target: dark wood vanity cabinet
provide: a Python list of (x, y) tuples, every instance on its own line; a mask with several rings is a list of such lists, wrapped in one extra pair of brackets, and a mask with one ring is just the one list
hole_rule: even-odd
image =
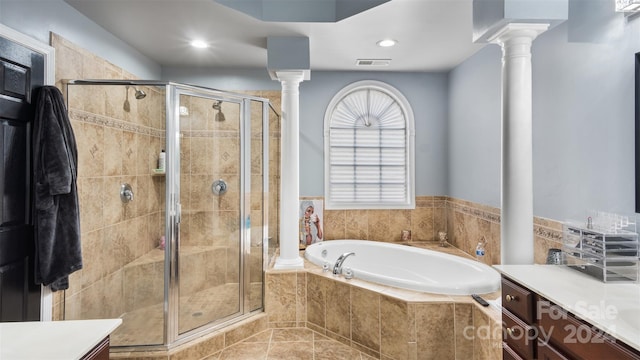
[(537, 345), (537, 358), (540, 360), (568, 360), (570, 359), (564, 356), (564, 355), (544, 341), (538, 340)]
[(101, 341), (90, 351), (81, 358), (81, 360), (109, 360), (110, 341), (110, 337), (108, 336)]
[(548, 339), (549, 347), (560, 349), (563, 353), (568, 354), (567, 358), (574, 359), (608, 359), (625, 360), (640, 359), (640, 353), (636, 352), (622, 344), (614, 338), (590, 324), (581, 320), (576, 318), (565, 310), (541, 298), (538, 305), (538, 327), (540, 335), (544, 334), (548, 334)]
[(509, 280), (503, 276), (502, 281), (502, 302), (503, 358), (520, 360), (523, 359), (531, 360), (536, 359), (536, 344), (537, 334), (535, 326), (535, 306), (537, 298), (536, 294), (521, 286), (516, 283)]
[(517, 283), (503, 276), (502, 281), (502, 301), (503, 359), (528, 360), (588, 360), (592, 359), (599, 360), (609, 359), (614, 360), (640, 360), (640, 352), (625, 345), (586, 322), (576, 318), (565, 310)]

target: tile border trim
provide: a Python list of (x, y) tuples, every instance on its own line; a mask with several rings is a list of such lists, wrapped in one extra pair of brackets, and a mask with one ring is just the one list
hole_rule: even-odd
[(165, 131), (144, 126), (125, 121), (120, 120), (72, 108), (68, 110), (70, 119), (73, 120), (100, 126), (146, 135), (163, 138), (165, 135)]

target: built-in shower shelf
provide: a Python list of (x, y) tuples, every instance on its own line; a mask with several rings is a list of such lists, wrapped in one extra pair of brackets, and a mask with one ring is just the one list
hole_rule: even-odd
[(164, 170), (157, 169), (152, 169), (151, 172), (152, 176), (159, 176), (163, 177), (167, 174), (166, 173)]

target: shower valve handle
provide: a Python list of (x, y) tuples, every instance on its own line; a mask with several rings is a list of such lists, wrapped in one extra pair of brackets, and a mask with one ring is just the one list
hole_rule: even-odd
[(122, 183), (121, 186), (120, 194), (120, 198), (123, 203), (127, 203), (133, 200), (134, 198), (134, 194), (131, 186), (127, 183)]
[(227, 185), (225, 181), (221, 179), (214, 181), (212, 185), (212, 192), (216, 195), (222, 195), (226, 193), (227, 189)]

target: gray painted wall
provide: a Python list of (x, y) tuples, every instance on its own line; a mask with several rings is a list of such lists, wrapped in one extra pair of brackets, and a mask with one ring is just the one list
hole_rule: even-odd
[[(533, 131), (534, 215), (560, 220), (583, 219), (591, 209), (627, 213), (634, 213), (634, 53), (640, 52), (640, 17), (626, 18), (623, 14), (615, 13), (613, 1), (601, 0), (571, 0), (569, 4), (569, 20), (535, 39), (533, 50)], [(452, 71), (450, 75), (449, 192), (451, 196), (496, 206), (500, 204), (499, 186), (500, 180), (500, 82), (497, 77), (500, 71), (501, 54), (497, 45), (490, 45)]]
[[(310, 81), (301, 82), (300, 90), (300, 196), (323, 196), (324, 188), (324, 160), (323, 149), (324, 113), (333, 96), (346, 85), (361, 80), (377, 80), (385, 82), (395, 87), (404, 94), (410, 103), (414, 113), (416, 133), (416, 195), (447, 195), (447, 160), (448, 75), (444, 73), (402, 73), (380, 72), (312, 72)], [(267, 70), (233, 69), (209, 69), (163, 68), (163, 80), (180, 82), (226, 90), (281, 90), (280, 82), (270, 79)]]
[(501, 117), (501, 49), (496, 45), (488, 45), (481, 50), (450, 73), (449, 91), (448, 152), (448, 172), (449, 182), (448, 195), (496, 207), (500, 206)]
[(49, 45), (50, 32), (55, 32), (63, 37), (143, 79), (160, 79), (162, 67), (87, 18), (62, 0), (0, 0), (0, 23), (32, 37), (44, 43)]
[(300, 89), (300, 196), (323, 196), (324, 166), (323, 145), (324, 113), (333, 96), (341, 89), (351, 83), (362, 80), (377, 80), (385, 82), (393, 86), (403, 93), (411, 105), (414, 113), (416, 136), (415, 146), (416, 156), (416, 195), (447, 195), (447, 180), (446, 166), (447, 150), (446, 143), (447, 123), (448, 83), (447, 74), (441, 73), (338, 72), (337, 72), (311, 72), (311, 81), (301, 83)]

